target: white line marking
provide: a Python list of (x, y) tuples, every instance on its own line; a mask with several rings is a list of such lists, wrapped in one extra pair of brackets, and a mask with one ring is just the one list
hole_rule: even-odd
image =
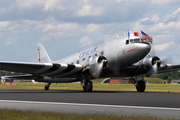
[(131, 106), (115, 105), (111, 105), (95, 104), (87, 104), (71, 103), (66, 103), (50, 102), (46, 102), (30, 101), (24, 101), (8, 100), (0, 100), (0, 102), (15, 103), (22, 103), (37, 104), (43, 104), (58, 105), (65, 105), (80, 106), (85, 106), (100, 107), (107, 107), (122, 108), (127, 108), (142, 109), (149, 109), (164, 110), (173, 110), (180, 111), (180, 108), (172, 108), (156, 107), (152, 107), (136, 106)]

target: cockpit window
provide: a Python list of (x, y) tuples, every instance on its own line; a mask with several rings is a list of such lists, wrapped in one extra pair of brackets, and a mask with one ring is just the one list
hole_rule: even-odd
[(141, 39), (140, 38), (136, 38), (134, 39), (126, 40), (126, 45), (133, 43), (136, 43), (141, 41)]
[(134, 39), (134, 42), (139, 42), (140, 41), (139, 37), (138, 39)]
[(134, 43), (139, 42), (142, 40), (139, 38), (135, 38), (137, 39), (130, 39), (130, 43)]
[(129, 44), (129, 40), (126, 40), (126, 45)]

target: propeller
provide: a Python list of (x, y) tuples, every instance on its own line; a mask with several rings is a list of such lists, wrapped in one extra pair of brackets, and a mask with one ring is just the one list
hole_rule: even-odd
[[(168, 56), (164, 56), (159, 60), (161, 60), (161, 64), (172, 64), (173, 62), (172, 56), (166, 57)], [(151, 51), (149, 53), (150, 56), (156, 56), (156, 52), (155, 49), (151, 49)]]
[(161, 59), (161, 63), (164, 64), (173, 64), (173, 60), (171, 56), (169, 57), (165, 56), (167, 57), (162, 57)]
[(152, 59), (152, 67), (148, 70), (147, 75), (154, 78), (157, 76), (158, 70), (161, 65), (168, 64), (172, 64), (173, 62), (172, 57), (162, 57), (160, 60), (159, 58), (155, 56), (155, 51), (153, 50), (149, 53), (151, 54), (155, 57)]
[(148, 72), (147, 71), (148, 76), (150, 76), (154, 78), (155, 78), (158, 72), (158, 69), (161, 64), (161, 60), (154, 60), (153, 63), (152, 67), (150, 68)]

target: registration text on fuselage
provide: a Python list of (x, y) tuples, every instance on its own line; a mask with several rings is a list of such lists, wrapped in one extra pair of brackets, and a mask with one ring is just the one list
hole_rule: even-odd
[(87, 50), (87, 51), (82, 52), (79, 56), (79, 58), (81, 58), (89, 55), (97, 52), (97, 47), (95, 47), (95, 48)]

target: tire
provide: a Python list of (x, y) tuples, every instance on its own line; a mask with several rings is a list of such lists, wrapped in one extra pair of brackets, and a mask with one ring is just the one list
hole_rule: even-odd
[(93, 88), (92, 83), (89, 81), (88, 80), (85, 84), (85, 87), (83, 87), (84, 91), (87, 92), (91, 92)]
[(138, 84), (136, 86), (137, 92), (144, 92), (146, 88), (145, 82), (142, 80), (138, 81)]
[(49, 90), (49, 85), (45, 85), (45, 90)]

